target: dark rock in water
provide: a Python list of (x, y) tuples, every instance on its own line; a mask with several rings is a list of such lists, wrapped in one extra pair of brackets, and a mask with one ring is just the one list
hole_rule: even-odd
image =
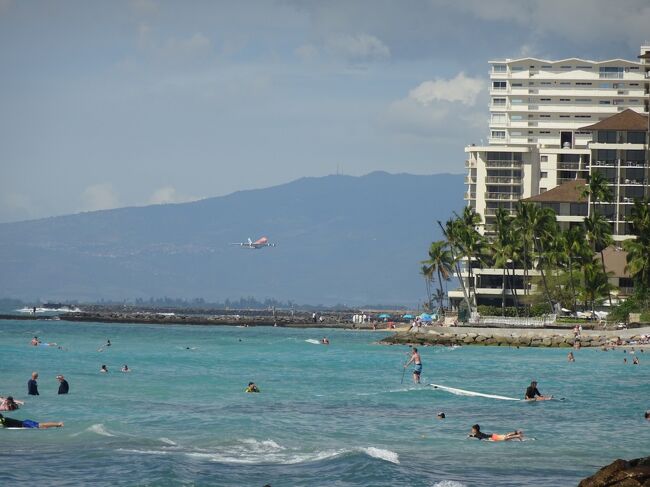
[(647, 457), (626, 461), (619, 458), (609, 465), (601, 469), (592, 476), (585, 479), (579, 483), (578, 487), (650, 487), (650, 457)]

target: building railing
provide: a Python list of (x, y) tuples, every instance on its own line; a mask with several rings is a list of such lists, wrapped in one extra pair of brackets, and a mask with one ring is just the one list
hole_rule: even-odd
[(519, 167), (522, 165), (522, 161), (503, 160), (487, 160), (485, 163), (486, 167), (491, 168), (504, 168)]
[(467, 176), (465, 178), (465, 184), (476, 184), (477, 181), (475, 177)]
[(465, 195), (465, 199), (476, 199), (476, 193), (474, 192), (466, 192)]
[(643, 179), (636, 179), (620, 178), (620, 179), (619, 183), (625, 185), (645, 185), (647, 180)]
[(497, 184), (521, 184), (521, 178), (501, 177), (491, 176), (487, 176), (486, 178), (486, 182), (488, 183)]
[(468, 168), (472, 168), (476, 167), (476, 162), (475, 160), (467, 159), (469, 160), (465, 160), (465, 167)]
[(557, 167), (561, 170), (578, 170), (582, 169), (580, 163), (576, 162), (558, 162)]
[(520, 199), (521, 195), (518, 193), (503, 193), (485, 192), (485, 200), (502, 200), (515, 201)]

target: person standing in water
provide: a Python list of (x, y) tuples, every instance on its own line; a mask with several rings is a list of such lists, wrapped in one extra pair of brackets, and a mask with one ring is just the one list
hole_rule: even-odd
[(570, 351), (567, 356), (568, 362), (575, 362), (575, 358), (573, 352)]
[(28, 395), (39, 395), (38, 388), (37, 380), (38, 378), (38, 374), (37, 372), (33, 372), (30, 379), (27, 384), (28, 386)]
[(405, 369), (409, 364), (414, 363), (413, 380), (415, 384), (420, 384), (420, 378), (422, 367), (421, 358), (417, 348), (413, 347), (409, 361), (404, 365)]
[(69, 384), (63, 375), (59, 375), (56, 377), (59, 382), (59, 386), (58, 393), (59, 395), (68, 394), (69, 392)]

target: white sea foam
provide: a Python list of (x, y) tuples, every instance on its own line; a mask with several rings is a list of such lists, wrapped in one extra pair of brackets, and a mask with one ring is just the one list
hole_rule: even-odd
[(98, 424), (94, 424), (82, 431), (71, 435), (72, 437), (78, 436), (84, 432), (89, 432), (97, 434), (103, 436), (111, 437), (115, 437), (116, 435), (110, 432), (105, 428), (103, 424), (99, 423)]
[(159, 438), (160, 441), (168, 445), (175, 446), (177, 446), (177, 443), (165, 437), (163, 437)]
[(466, 484), (451, 480), (444, 480), (433, 484), (433, 486), (431, 487), (467, 487)]
[(313, 339), (306, 339), (305, 342), (312, 344), (320, 345), (321, 343), (320, 341)]
[(363, 452), (372, 457), (381, 459), (395, 464), (399, 464), (399, 458), (397, 453), (389, 450), (373, 447), (368, 447), (366, 448), (362, 448)]
[(132, 453), (133, 453), (149, 455), (166, 455), (170, 453), (172, 453), (171, 452), (159, 450), (149, 450), (129, 449), (125, 449), (121, 448), (116, 450), (119, 452)]

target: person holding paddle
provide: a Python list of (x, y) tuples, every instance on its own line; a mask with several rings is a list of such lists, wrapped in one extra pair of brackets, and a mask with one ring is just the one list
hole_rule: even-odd
[(410, 363), (414, 363), (413, 378), (414, 384), (420, 384), (420, 377), (422, 369), (421, 357), (417, 350), (417, 348), (413, 347), (409, 361), (404, 365), (405, 369)]

